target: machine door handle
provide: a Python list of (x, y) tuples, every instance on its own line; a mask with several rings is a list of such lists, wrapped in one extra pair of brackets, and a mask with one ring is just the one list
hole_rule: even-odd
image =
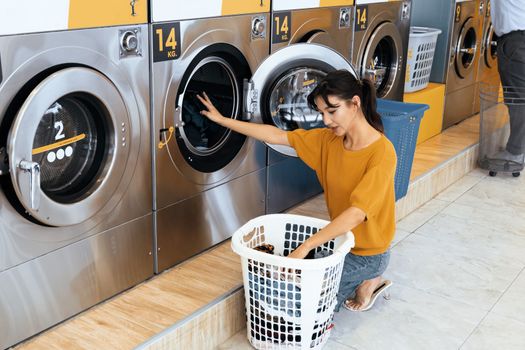
[(459, 51), (464, 54), (467, 54), (474, 55), (476, 51), (476, 46), (468, 48), (461, 48)]
[(367, 68), (365, 71), (366, 76), (370, 78), (371, 80), (375, 82), (377, 81), (377, 77), (381, 77), (381, 78), (385, 76), (387, 71), (386, 68), (379, 68), (375, 69)]
[(29, 178), (30, 176), (29, 183), (29, 194), (31, 209), (35, 210), (39, 208), (40, 200), (40, 196), (39, 192), (40, 188), (40, 167), (39, 163), (21, 160), (18, 167), (24, 172), (29, 173)]

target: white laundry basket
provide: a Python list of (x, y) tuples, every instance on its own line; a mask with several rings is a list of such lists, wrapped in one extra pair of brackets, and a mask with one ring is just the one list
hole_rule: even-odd
[[(328, 256), (315, 259), (293, 259), (285, 257), (305, 240), (326, 226), (329, 222), (321, 219), (289, 214), (273, 214), (258, 217), (249, 221), (234, 233), (232, 239), (232, 250), (241, 256), (247, 316), (247, 335), (250, 342), (256, 349), (320, 349), (326, 342), (330, 334), (337, 293), (345, 256), (354, 245), (354, 237), (351, 231), (315, 249), (316, 253)], [(263, 244), (270, 244), (274, 246), (274, 255), (252, 249)]]
[(408, 48), (405, 85), (404, 92), (414, 92), (425, 88), (428, 84), (431, 72), (433, 59), (438, 36), (442, 31), (439, 29), (424, 27), (410, 27), (409, 44)]

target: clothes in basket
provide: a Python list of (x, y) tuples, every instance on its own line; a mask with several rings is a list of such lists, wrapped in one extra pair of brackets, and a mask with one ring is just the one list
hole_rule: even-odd
[(279, 281), (271, 278), (260, 276), (250, 272), (249, 275), (249, 282), (254, 294), (254, 299), (259, 301), (262, 307), (267, 313), (281, 317), (285, 316), (297, 317), (301, 316), (301, 288), (293, 282), (283, 281)]
[[(250, 288), (253, 293), (254, 299), (260, 301), (263, 309), (270, 314), (282, 317), (290, 316), (291, 317), (301, 317), (301, 297), (300, 274), (287, 275), (281, 271), (271, 271), (267, 270), (262, 266), (257, 267), (256, 263), (254, 268), (249, 271), (249, 278)], [(313, 254), (314, 259), (326, 257), (330, 255), (330, 251), (322, 249)]]

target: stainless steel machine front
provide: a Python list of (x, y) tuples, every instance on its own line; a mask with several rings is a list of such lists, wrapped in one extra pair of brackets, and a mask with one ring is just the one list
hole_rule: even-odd
[(204, 107), (195, 96), (205, 91), (224, 116), (243, 119), (243, 80), (249, 78), (268, 53), (269, 42), (267, 38), (268, 13), (255, 14), (155, 23), (151, 27), (153, 57), (152, 66), (152, 87), (155, 175), (156, 183), (155, 197), (157, 260), (156, 271), (161, 271), (230, 237), (236, 229), (253, 217), (264, 214), (266, 181), (265, 166), (265, 145), (217, 125), (199, 113)]
[[(272, 34), (270, 51), (272, 54), (285, 47), (299, 43), (323, 45), (338, 53), (350, 61), (352, 56), (353, 42), (353, 22), (354, 6), (341, 6), (310, 8), (291, 8), (289, 3), (275, 1), (272, 5)], [(314, 171), (296, 157), (286, 156), (268, 147), (268, 166), (267, 171), (268, 181), (266, 203), (267, 213), (281, 212), (321, 192), (321, 187)], [(298, 114), (298, 107), (306, 108), (306, 94), (300, 101), (303, 105), (301, 106), (291, 98), (285, 99), (290, 102), (289, 108), (279, 107), (280, 111), (289, 115)], [(308, 128), (324, 126), (321, 120), (315, 120), (312, 124), (307, 123), (289, 124), (286, 128), (293, 129), (297, 127)], [(305, 74), (314, 76), (316, 81), (327, 73), (323, 70), (316, 73), (310, 71)], [(304, 90), (303, 94), (309, 91), (315, 86), (310, 86), (310, 90)], [(297, 3), (295, 7), (300, 7), (301, 3)], [(302, 77), (300, 81), (306, 81)], [(307, 114), (313, 112), (308, 110)]]
[(151, 161), (149, 116), (148, 41), (146, 25), (18, 35), (0, 37), (1, 76), (0, 83), (0, 348), (9, 347), (103, 300), (144, 280), (153, 274), (151, 186)]
[(479, 61), (482, 36), (481, 31), (480, 12), (483, 12), (475, 0), (456, 2), (453, 27), (451, 35), (449, 65), (446, 84), (445, 108), (444, 112), (443, 129), (451, 126), (459, 122), (472, 115), (476, 89), (476, 79)]
[(352, 62), (361, 78), (367, 78), (374, 82), (378, 97), (388, 99), (402, 101), (404, 91), (405, 75), (410, 23), (411, 1), (391, 1), (379, 2), (357, 1), (355, 9), (355, 30), (354, 39), (355, 45)]

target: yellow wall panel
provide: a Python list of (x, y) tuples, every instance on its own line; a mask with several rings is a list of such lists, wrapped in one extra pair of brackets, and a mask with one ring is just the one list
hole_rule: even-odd
[(415, 103), (421, 103), (429, 105), (429, 110), (426, 111), (421, 121), (417, 143), (418, 144), (436, 135), (441, 133), (443, 120), (445, 91), (445, 84), (429, 83), (426, 88), (415, 92), (404, 94), (404, 102)]
[(78, 28), (84, 28), (110, 26), (117, 25), (138, 24), (147, 23), (148, 19), (148, 0), (135, 0), (134, 5), (134, 13), (131, 5), (132, 0), (70, 0), (68, 27), (71, 29)]
[(320, 0), (320, 7), (340, 6), (353, 6), (355, 1), (353, 0)]
[(222, 0), (222, 15), (227, 15), (246, 14), (251, 13), (270, 12), (270, 0)]

